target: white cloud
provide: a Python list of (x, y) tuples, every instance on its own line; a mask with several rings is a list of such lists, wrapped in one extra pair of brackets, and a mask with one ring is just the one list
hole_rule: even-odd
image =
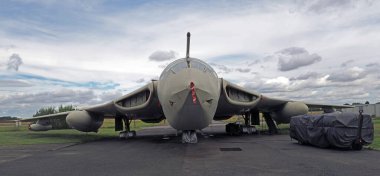
[(232, 69), (226, 66), (221, 64), (211, 63), (210, 64), (210, 65), (216, 68), (216, 72), (219, 73), (225, 73), (223, 74), (229, 73), (233, 70)]
[[(28, 3), (13, 1), (8, 4), (16, 6), (21, 3), (25, 11), (39, 11), (39, 16), (26, 16), (15, 11), (18, 16), (10, 16), (1, 12), (0, 8), (0, 69), (5, 71), (9, 57), (15, 52), (22, 57), (22, 66), (19, 72), (54, 79), (79, 83), (91, 82), (120, 84), (115, 91), (121, 90), (125, 94), (141, 86), (139, 78), (146, 80), (158, 77), (165, 66), (170, 62), (170, 58), (185, 56), (186, 32), (190, 31), (192, 35), (190, 55), (212, 63), (219, 76), (233, 82), (273, 96), (331, 103), (350, 103), (355, 100), (363, 98), (373, 102), (378, 102), (380, 98), (379, 85), (380, 76), (377, 63), (380, 37), (379, 13), (380, 3), (375, 1), (368, 3), (364, 1), (315, 1), (294, 2), (289, 1), (273, 2), (264, 1), (230, 2), (213, 2), (195, 1), (191, 3), (164, 3), (150, 2), (131, 4), (105, 4), (101, 1), (92, 2), (88, 1), (33, 1), (30, 7)], [(61, 89), (62, 85), (51, 85), (45, 86), (43, 81), (30, 81), (15, 78), (6, 80), (0, 79), (5, 86), (0, 86), (0, 97), (14, 96), (24, 92), (34, 94), (54, 92), (55, 89)], [(14, 104), (13, 110), (7, 111), (7, 115), (19, 114), (27, 104)], [(166, 60), (161, 62), (150, 62), (149, 55), (163, 48), (168, 50), (153, 57), (153, 60)], [(75, 91), (88, 91), (91, 89), (71, 87)], [(355, 95), (338, 94), (355, 90)], [(273, 54), (285, 47), (289, 50)], [(100, 95), (99, 90), (93, 90), (96, 97)], [(237, 56), (224, 59), (218, 56)], [(98, 101), (104, 98), (94, 98)], [(29, 83), (34, 86), (26, 87)], [(364, 70), (353, 69), (356, 67)], [(345, 62), (352, 60), (356, 62)]]
[(346, 9), (349, 8), (353, 7), (355, 5), (353, 0), (313, 0), (315, 1), (310, 1), (306, 2), (305, 6), (307, 7), (307, 11), (316, 12), (316, 13), (329, 12)]
[(364, 71), (364, 69), (357, 67), (352, 67), (352, 68), (345, 70), (341, 70), (341, 72), (335, 72), (331, 74), (328, 78), (328, 80), (335, 82), (349, 82), (364, 78), (366, 75), (367, 77), (367, 72)]
[(22, 58), (17, 54), (12, 54), (9, 58), (8, 62), (7, 63), (7, 69), (10, 70), (18, 71), (19, 70), (19, 66), (23, 63), (22, 60)]
[(276, 77), (278, 78), (270, 79), (266, 80), (266, 83), (269, 84), (276, 84), (285, 86), (289, 85), (289, 79), (285, 77)]
[(175, 59), (178, 54), (174, 51), (170, 50), (171, 51), (156, 51), (152, 53), (149, 57), (150, 60), (155, 61), (165, 61)]
[(275, 57), (278, 59), (278, 69), (281, 71), (288, 71), (313, 64), (322, 60), (322, 58), (318, 55), (314, 53), (315, 54), (309, 54), (309, 53), (306, 49), (297, 47), (291, 47), (282, 50), (276, 53)]
[(141, 79), (136, 80), (136, 83), (141, 83), (145, 82), (145, 79), (143, 78), (139, 78)]
[(301, 74), (296, 77), (291, 78), (290, 80), (307, 80), (311, 78), (316, 78), (320, 76), (320, 74), (316, 72), (308, 72), (304, 74)]
[(242, 73), (247, 73), (251, 71), (251, 69), (247, 68), (238, 68), (236, 69), (235, 70)]
[(341, 65), (341, 67), (346, 67), (356, 61), (352, 60), (351, 58), (350, 60), (344, 61)]
[(17, 80), (13, 79), (11, 80), (0, 80), (0, 87), (30, 87), (34, 85), (24, 80)]
[[(0, 97), (0, 106), (2, 107), (2, 111), (0, 115), (6, 115), (6, 112), (11, 112), (15, 115), (23, 117), (31, 117), (31, 113), (33, 113), (37, 110), (42, 107), (51, 106), (57, 106), (63, 104), (69, 104), (82, 106), (91, 105), (102, 103), (109, 101), (123, 95), (119, 91), (103, 92), (96, 93), (95, 91), (91, 90), (84, 90), (62, 89), (50, 91), (45, 92), (33, 93), (26, 92), (24, 93), (18, 93)], [(18, 109), (22, 107), (22, 110)]]

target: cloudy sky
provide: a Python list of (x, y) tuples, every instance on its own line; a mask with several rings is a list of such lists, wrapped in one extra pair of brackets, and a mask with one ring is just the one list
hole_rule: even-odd
[(189, 2), (164, 1), (82, 0), (75, 1), (43, 0), (5, 0), (0, 2), (0, 116), (10, 115), (24, 117), (29, 117), (40, 107), (53, 105), (70, 104), (85, 106), (104, 102), (127, 93), (157, 78), (166, 65), (174, 60), (185, 56), (186, 31), (192, 32), (191, 56), (204, 60), (216, 70), (219, 76), (237, 84), (269, 96), (320, 103), (338, 104), (369, 101), (373, 103), (380, 102), (380, 3), (376, 1), (326, 0), (300, 1), (206, 1), (202, 0)]

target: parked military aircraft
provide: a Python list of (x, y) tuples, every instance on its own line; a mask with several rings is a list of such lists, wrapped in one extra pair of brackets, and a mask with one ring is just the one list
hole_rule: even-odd
[(119, 136), (128, 138), (136, 135), (135, 131), (130, 131), (130, 124), (132, 120), (140, 119), (145, 122), (152, 123), (157, 123), (166, 119), (170, 126), (182, 132), (182, 141), (186, 143), (196, 143), (197, 139), (196, 130), (200, 130), (210, 125), (213, 120), (223, 120), (228, 119), (235, 115), (243, 115), (245, 121), (244, 125), (232, 124), (226, 125), (226, 131), (231, 132), (252, 131), (252, 125), (258, 125), (260, 122), (258, 113), (262, 113), (271, 132), (277, 132), (276, 123), (289, 123), (291, 116), (306, 114), (309, 107), (318, 108), (323, 108), (326, 110), (330, 110), (334, 108), (346, 108), (351, 106), (340, 106), (308, 103), (297, 101), (279, 99), (267, 97), (257, 92), (246, 89), (229, 82), (218, 76), (211, 66), (199, 59), (193, 58), (189, 56), (190, 40), (190, 33), (187, 33), (187, 48), (186, 57), (172, 62), (162, 72), (159, 80), (154, 80), (141, 88), (105, 104), (94, 106), (84, 108), (80, 110), (49, 115), (42, 116), (23, 120), (24, 121), (34, 121), (35, 123), (30, 125), (30, 130), (39, 131), (54, 129), (71, 128), (85, 132), (97, 132), (103, 122), (105, 116), (109, 116), (115, 118), (115, 131), (121, 131)]

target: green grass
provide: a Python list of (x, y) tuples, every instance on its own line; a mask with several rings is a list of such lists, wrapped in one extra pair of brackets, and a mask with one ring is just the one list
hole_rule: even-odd
[[(86, 133), (71, 129), (57, 130), (42, 131), (38, 132), (30, 131), (27, 129), (26, 125), (19, 127), (0, 127), (0, 146), (11, 145), (39, 144), (67, 143), (78, 143), (92, 141), (107, 138), (112, 138), (117, 137), (119, 132), (114, 131), (114, 119), (105, 119), (103, 124), (98, 133)], [(163, 122), (156, 124), (145, 123), (141, 121), (137, 120), (134, 122), (132, 122), (131, 126), (132, 130), (138, 130), (144, 127), (155, 126), (165, 124)]]
[(374, 140), (372, 144), (368, 146), (371, 148), (380, 150), (380, 118), (378, 117), (374, 119), (373, 118), (374, 128)]
[[(28, 130), (25, 124), (21, 127), (0, 127), (0, 146), (9, 145), (41, 144), (64, 143), (78, 143), (92, 141), (107, 138), (113, 138), (117, 137), (119, 132), (114, 131), (114, 119), (105, 119), (103, 124), (98, 133), (86, 133), (71, 129), (59, 130), (53, 130), (41, 132), (34, 132)], [(368, 148), (376, 149), (380, 150), (380, 118), (373, 119), (375, 131), (374, 134), (374, 139), (373, 143)], [(161, 125), (165, 125), (165, 120), (160, 123), (156, 124), (145, 123), (139, 120), (135, 120), (137, 121), (131, 123), (132, 130), (138, 130), (144, 127), (156, 126)], [(287, 134), (289, 126), (288, 124), (282, 124), (278, 126), (281, 134)], [(224, 122), (228, 123), (238, 121), (242, 121), (241, 118), (234, 117)], [(264, 121), (263, 125), (257, 126), (257, 130), (266, 130), (267, 128)]]

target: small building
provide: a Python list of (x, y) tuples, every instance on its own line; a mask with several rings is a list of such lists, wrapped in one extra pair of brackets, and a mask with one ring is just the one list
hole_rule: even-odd
[(344, 112), (359, 112), (359, 107), (363, 107), (363, 112), (370, 115), (370, 116), (375, 117), (380, 117), (380, 104), (363, 104), (359, 105), (355, 105), (354, 104), (355, 108), (346, 108), (341, 110)]

